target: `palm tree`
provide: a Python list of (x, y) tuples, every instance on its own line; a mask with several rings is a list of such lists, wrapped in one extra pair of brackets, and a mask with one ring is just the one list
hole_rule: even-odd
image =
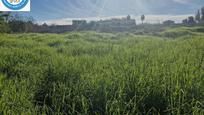
[(142, 25), (145, 19), (145, 15), (142, 15), (141, 17)]

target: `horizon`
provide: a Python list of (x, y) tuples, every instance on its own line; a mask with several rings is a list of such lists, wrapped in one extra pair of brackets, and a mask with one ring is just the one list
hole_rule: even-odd
[[(70, 18), (54, 19), (42, 21), (37, 21), (36, 23), (40, 25), (44, 24), (45, 22), (48, 25), (72, 25), (72, 21), (75, 20), (86, 20), (87, 22), (94, 21), (107, 20), (116, 19), (114, 18), (120, 19), (128, 16), (126, 15), (122, 16), (118, 16), (102, 17), (96, 17), (80, 18)], [(184, 15), (145, 15), (145, 19), (144, 23), (151, 24), (162, 24), (164, 21), (169, 20), (175, 21), (175, 23), (182, 23), (182, 19), (183, 20), (190, 16), (193, 16), (193, 14), (188, 14)], [(142, 24), (141, 17), (142, 16), (136, 16), (130, 15), (131, 17), (131, 19), (135, 19), (137, 25), (138, 24)]]

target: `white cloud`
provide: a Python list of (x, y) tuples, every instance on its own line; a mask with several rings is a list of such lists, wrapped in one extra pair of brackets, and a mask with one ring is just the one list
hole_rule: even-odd
[(183, 4), (187, 4), (193, 1), (194, 0), (172, 0), (175, 2)]
[(71, 25), (72, 24), (72, 20), (64, 18), (62, 19), (54, 19), (42, 21), (37, 21), (38, 25), (39, 23), (40, 25), (45, 23), (49, 25)]

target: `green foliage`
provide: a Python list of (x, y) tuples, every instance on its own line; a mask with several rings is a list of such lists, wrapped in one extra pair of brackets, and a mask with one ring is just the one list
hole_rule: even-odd
[(142, 14), (141, 19), (143, 25), (143, 21), (145, 20), (145, 15), (143, 15)]
[(9, 22), (9, 27), (11, 28), (12, 32), (24, 32), (25, 30), (24, 22), (22, 21), (11, 21), (13, 22)]
[[(160, 33), (160, 37), (139, 35), (135, 35), (130, 33), (120, 33), (112, 34), (89, 32), (72, 32), (64, 34), (0, 34), (0, 114), (95, 114), (188, 114), (204, 114), (204, 52), (204, 34), (196, 31), (199, 28), (173, 28)], [(176, 39), (166, 39), (169, 35)]]
[(175, 29), (167, 29), (167, 30), (160, 33), (161, 36), (169, 38), (176, 38), (186, 36), (192, 36), (194, 33), (191, 31), (185, 28), (179, 28)]
[(4, 20), (3, 14), (4, 13), (0, 12), (0, 33), (3, 33), (11, 31), (10, 30), (10, 29), (8, 25)]
[(9, 28), (8, 24), (2, 21), (0, 21), (0, 33), (5, 33), (10, 32), (10, 28)]

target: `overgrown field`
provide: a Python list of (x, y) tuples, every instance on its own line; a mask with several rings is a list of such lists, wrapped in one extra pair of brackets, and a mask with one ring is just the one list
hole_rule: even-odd
[(176, 30), (170, 30), (163, 32), (156, 36), (135, 35), (130, 33), (119, 33), (113, 34), (89, 32), (73, 32), (62, 34), (0, 34), (0, 114), (10, 115), (21, 114), (27, 115), (32, 114), (71, 114), (75, 115), (80, 114), (101, 114), (99, 115), (112, 114), (120, 115), (129, 114), (185, 114), (204, 115), (204, 34), (190, 30), (181, 28)]

